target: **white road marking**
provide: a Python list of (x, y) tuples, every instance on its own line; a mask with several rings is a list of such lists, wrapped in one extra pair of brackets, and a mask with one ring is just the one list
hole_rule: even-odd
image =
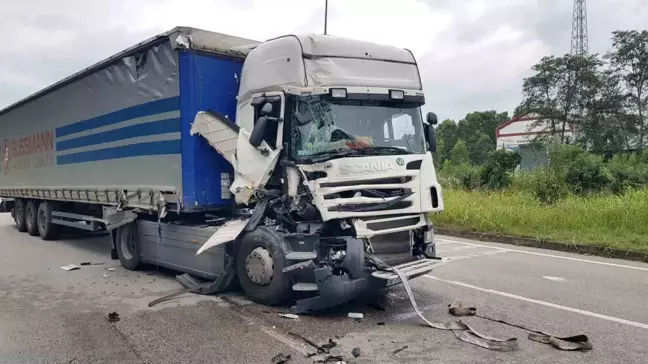
[(605, 320), (623, 324), (648, 330), (648, 324), (641, 323), (588, 311), (539, 300), (534, 299), (496, 290), (484, 288), (461, 282), (449, 280), (429, 275), (425, 275), (425, 277), (437, 281), (469, 288), (480, 291), (494, 294), (506, 297), (550, 307), (566, 311), (580, 314)]
[(562, 282), (566, 281), (566, 279), (562, 277), (548, 276), (543, 276), (542, 278), (553, 281)]
[(644, 271), (648, 271), (648, 268), (604, 262), (571, 257), (556, 255), (534, 252), (522, 250), (505, 248), (491, 246), (487, 245), (471, 243), (453, 240), (438, 238), (438, 240), (449, 243), (468, 245), (482, 247), (486, 247), (490, 248), (509, 252), (513, 252), (532, 255), (539, 256), (568, 260), (601, 265)]

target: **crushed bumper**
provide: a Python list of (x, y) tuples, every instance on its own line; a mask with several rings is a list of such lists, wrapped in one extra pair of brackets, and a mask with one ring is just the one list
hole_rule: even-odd
[[(367, 293), (398, 284), (402, 282), (396, 273), (385, 270), (378, 270), (367, 274), (362, 277), (356, 278), (352, 278), (347, 275), (334, 275), (331, 267), (323, 267), (314, 270), (315, 281), (318, 289), (318, 296), (299, 300), (292, 308), (293, 313), (303, 313), (319, 311), (334, 307), (347, 302), (357, 297)], [(409, 279), (415, 278), (428, 273), (437, 268), (449, 262), (450, 258), (435, 258), (433, 259), (422, 259), (398, 265), (394, 267), (398, 269)]]

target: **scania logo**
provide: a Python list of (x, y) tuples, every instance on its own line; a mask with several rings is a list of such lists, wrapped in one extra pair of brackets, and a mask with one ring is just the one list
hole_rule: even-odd
[(381, 161), (379, 162), (370, 162), (359, 164), (343, 164), (339, 166), (340, 174), (344, 175), (351, 174), (356, 174), (378, 172), (382, 172), (390, 170), (395, 170), (394, 164), (390, 161)]
[(324, 167), (325, 170), (329, 170), (332, 169), (333, 165), (331, 162), (326, 162), (328, 163), (325, 163), (323, 167)]

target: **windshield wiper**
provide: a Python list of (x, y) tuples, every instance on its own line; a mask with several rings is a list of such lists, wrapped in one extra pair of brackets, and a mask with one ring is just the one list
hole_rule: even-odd
[(405, 149), (400, 148), (391, 146), (371, 146), (356, 149), (355, 150), (363, 154), (370, 154), (367, 152), (380, 152), (380, 154), (396, 155), (403, 154), (412, 154), (411, 152)]
[(343, 158), (343, 157), (359, 155), (360, 154), (357, 150), (349, 149), (335, 149), (331, 150), (319, 152), (303, 157), (304, 159), (308, 160), (312, 163), (317, 163), (336, 158)]

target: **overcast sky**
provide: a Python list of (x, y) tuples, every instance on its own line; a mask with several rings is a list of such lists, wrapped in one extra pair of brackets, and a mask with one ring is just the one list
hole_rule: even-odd
[[(436, 111), (440, 118), (461, 119), (467, 112), (493, 109), (512, 112), (520, 101), (523, 78), (529, 74), (531, 66), (543, 56), (551, 54), (561, 55), (569, 52), (572, 12), (572, 0), (329, 0), (329, 34), (395, 45), (411, 49), (417, 58), (421, 69), (427, 102), (426, 110)], [(0, 51), (0, 109), (85, 67), (151, 36), (179, 25), (196, 27), (258, 40), (263, 40), (288, 33), (323, 32), (324, 0), (18, 0), (0, 0), (0, 32), (3, 36)], [(604, 53), (611, 46), (610, 33), (617, 29), (648, 29), (648, 0), (588, 0), (588, 13), (590, 52)]]

